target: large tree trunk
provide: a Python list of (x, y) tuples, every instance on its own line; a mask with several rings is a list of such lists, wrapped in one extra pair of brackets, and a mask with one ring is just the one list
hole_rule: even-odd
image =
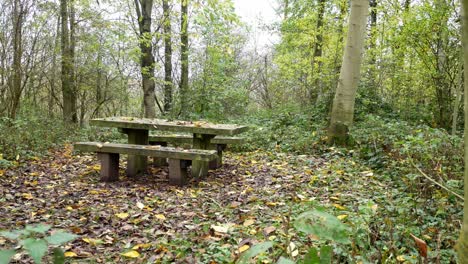
[(464, 206), (463, 221), (459, 239), (457, 244), (458, 258), (460, 264), (468, 264), (468, 95), (468, 73), (468, 16), (467, 18), (468, 10), (468, 0), (462, 0), (462, 39), (464, 55), (464, 122), (464, 142), (465, 140), (464, 149), (464, 195), (465, 201)]
[(354, 113), (355, 96), (359, 80), (362, 56), (362, 51), (364, 43), (367, 18), (369, 6), (369, 0), (352, 0), (351, 5), (351, 12), (349, 20), (349, 26), (345, 48), (343, 57), (343, 61), (340, 73), (340, 77), (333, 102), (330, 125), (328, 134), (330, 143), (346, 144), (348, 137), (349, 127), (352, 125)]
[(164, 111), (166, 114), (169, 113), (172, 107), (172, 89), (173, 85), (172, 76), (172, 54), (171, 31), (171, 21), (169, 4), (169, 0), (163, 0), (163, 4), (164, 24), (163, 28), (164, 32), (164, 41), (165, 51), (164, 49), (165, 56), (165, 60), (164, 64), (165, 72), (164, 97)]
[(141, 52), (140, 61), (142, 81), (143, 91), (144, 95), (143, 96), (144, 116), (147, 118), (153, 118), (156, 116), (155, 101), (155, 89), (154, 74), (155, 60), (152, 53), (153, 47), (152, 42), (151, 19), (153, 0), (135, 0), (135, 4), (139, 28), (139, 44)]
[(14, 1), (13, 12), (13, 64), (13, 71), (11, 93), (11, 103), (9, 117), (15, 119), (20, 106), (20, 102), (22, 91), (22, 69), (21, 62), (23, 50), (22, 49), (22, 33), (24, 13), (24, 8), (21, 1)]
[(180, 88), (179, 86), (180, 93), (181, 113), (184, 117), (188, 109), (187, 100), (189, 84), (188, 81), (189, 71), (188, 46), (188, 0), (181, 0), (181, 73)]
[(74, 97), (72, 82), (73, 80), (71, 75), (72, 71), (73, 64), (72, 53), (70, 49), (69, 33), (68, 22), (69, 15), (67, 3), (67, 0), (60, 0), (61, 31), (61, 51), (62, 55), (61, 62), (61, 82), (63, 102), (63, 118), (65, 122), (70, 123), (76, 123), (76, 112), (73, 105), (73, 95)]

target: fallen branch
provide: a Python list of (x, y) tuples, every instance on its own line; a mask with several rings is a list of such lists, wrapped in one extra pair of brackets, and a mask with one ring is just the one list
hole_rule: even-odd
[(454, 195), (458, 198), (464, 201), (464, 197), (456, 193), (440, 183), (435, 180), (431, 178), (426, 174), (417, 166), (414, 163), (412, 159), (410, 159), (411, 164), (427, 179), (438, 186), (450, 193)]

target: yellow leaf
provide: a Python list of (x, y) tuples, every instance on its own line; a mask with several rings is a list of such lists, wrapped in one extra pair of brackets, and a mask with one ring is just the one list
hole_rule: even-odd
[(248, 245), (244, 245), (242, 246), (238, 249), (239, 251), (239, 253), (241, 253), (249, 249), (251, 247)]
[(127, 213), (118, 213), (120, 214), (116, 214), (114, 215), (121, 219), (125, 219), (128, 218), (129, 214)]
[(92, 167), (92, 168), (97, 171), (99, 171), (101, 167), (99, 164)]
[(404, 262), (405, 261), (405, 257), (402, 255), (398, 256), (397, 255), (397, 260), (401, 262)]
[(151, 244), (147, 243), (143, 244), (138, 244), (136, 245), (131, 249), (136, 250), (137, 250), (141, 248), (142, 249), (147, 249), (151, 247)]
[(166, 220), (166, 217), (162, 214), (157, 214), (156, 213), (155, 218), (162, 220)]
[(340, 210), (344, 210), (347, 209), (343, 206), (335, 203), (336, 204), (333, 204), (334, 207)]
[(64, 253), (64, 256), (68, 258), (75, 257), (79, 256), (75, 253), (70, 251), (68, 251)]
[(23, 193), (22, 196), (26, 199), (30, 200), (34, 198), (32, 194), (30, 193)]
[(251, 219), (248, 219), (244, 221), (243, 225), (246, 226), (246, 227), (251, 225), (255, 223), (255, 220)]
[[(4, 174), (4, 170), (0, 170), (0, 176), (3, 176)], [(0, 160), (1, 160), (1, 159), (0, 158)]]
[(122, 253), (121, 255), (126, 257), (133, 258), (137, 258), (141, 255), (137, 252), (138, 251), (132, 250), (125, 253)]
[(66, 210), (71, 211), (73, 211), (73, 208), (71, 206), (67, 206), (66, 209)]
[(277, 205), (277, 203), (273, 202), (267, 202), (266, 205), (269, 206), (273, 207)]
[(348, 217), (348, 215), (339, 215), (336, 217), (340, 220), (342, 220)]

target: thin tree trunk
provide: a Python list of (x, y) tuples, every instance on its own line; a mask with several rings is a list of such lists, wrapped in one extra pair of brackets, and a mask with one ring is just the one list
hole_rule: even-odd
[[(314, 52), (312, 62), (312, 69), (314, 76), (314, 85), (313, 89), (317, 90), (315, 98), (316, 103), (320, 101), (322, 97), (322, 85), (321, 78), (320, 74), (322, 69), (322, 64), (323, 64), (321, 59), (323, 50), (322, 45), (323, 47), (323, 19), (325, 10), (325, 6), (326, 0), (319, 0), (319, 7), (316, 27), (318, 32), (317, 35), (314, 47)], [(317, 61), (317, 70), (315, 72), (315, 65)], [(318, 63), (317, 60), (318, 58)]]
[(20, 104), (21, 97), (22, 91), (22, 69), (21, 62), (23, 50), (22, 49), (22, 32), (23, 24), (24, 8), (21, 1), (14, 1), (13, 12), (13, 67), (12, 94), (11, 98), (12, 98), (9, 117), (15, 120)]
[(459, 239), (457, 243), (457, 247), (458, 259), (460, 264), (468, 264), (468, 195), (468, 128), (468, 96), (466, 96), (468, 93), (468, 28), (468, 17), (465, 15), (468, 14), (468, 0), (462, 0), (462, 38), (464, 58), (464, 127), (464, 183), (464, 195), (465, 201), (464, 206), (463, 221)]
[(355, 96), (359, 80), (362, 56), (361, 57), (364, 44), (367, 18), (369, 6), (369, 0), (351, 0), (351, 12), (349, 20), (349, 28), (343, 57), (343, 61), (340, 73), (340, 78), (333, 102), (329, 131), (328, 135), (330, 143), (345, 144), (347, 143), (349, 127), (353, 124)]
[(75, 13), (74, 0), (69, 0), (70, 17), (69, 21), (70, 27), (70, 81), (71, 99), (72, 123), (78, 123), (77, 99), (77, 85), (75, 69), (75, 60), (76, 40)]
[(171, 31), (171, 21), (169, 4), (169, 0), (163, 0), (163, 4), (164, 24), (163, 28), (164, 32), (165, 60), (164, 64), (165, 72), (164, 97), (164, 111), (166, 114), (170, 112), (172, 107), (172, 89), (173, 85), (172, 74), (172, 54)]
[(100, 42), (98, 53), (97, 56), (97, 66), (96, 85), (96, 99), (97, 107), (95, 111), (95, 115), (96, 117), (100, 117), (100, 112), (101, 104), (103, 100), (102, 81), (102, 46)]
[(181, 112), (182, 116), (185, 116), (188, 110), (187, 98), (188, 94), (189, 85), (188, 81), (189, 73), (189, 61), (188, 54), (189, 56), (188, 45), (188, 0), (181, 0), (181, 60), (181, 71), (180, 92)]
[(152, 23), (151, 19), (153, 0), (135, 0), (135, 3), (139, 28), (139, 44), (141, 52), (140, 61), (142, 81), (143, 91), (143, 98), (144, 116), (147, 118), (153, 118), (156, 116), (155, 101), (155, 89), (154, 74), (155, 60), (152, 53), (153, 47), (152, 42), (151, 23)]
[(452, 135), (456, 135), (457, 129), (458, 118), (460, 103), (462, 99), (463, 89), (463, 67), (460, 67), (460, 74), (458, 79), (458, 83), (456, 91), (456, 98), (454, 104), (452, 116), (452, 122), (451, 133)]

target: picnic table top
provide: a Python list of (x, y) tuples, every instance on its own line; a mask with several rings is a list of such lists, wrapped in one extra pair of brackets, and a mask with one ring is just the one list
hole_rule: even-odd
[(128, 129), (156, 130), (202, 134), (213, 135), (223, 135), (232, 136), (249, 130), (247, 126), (232, 124), (216, 124), (203, 121), (184, 121), (157, 119), (126, 117), (108, 117), (89, 120), (91, 125), (105, 127), (112, 127)]

